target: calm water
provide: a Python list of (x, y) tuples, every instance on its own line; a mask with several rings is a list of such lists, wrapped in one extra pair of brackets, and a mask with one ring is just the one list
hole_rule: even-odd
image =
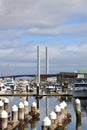
[[(54, 109), (54, 108), (58, 103), (59, 105), (61, 101), (66, 101), (67, 103), (68, 109), (72, 117), (71, 119), (73, 120), (67, 125), (67, 129), (65, 130), (86, 130), (87, 128), (87, 101), (86, 99), (82, 100), (81, 101), (82, 110), (81, 125), (80, 124), (79, 129), (76, 123), (76, 118), (74, 108), (73, 101), (74, 99), (70, 97), (69, 98), (67, 97), (43, 97), (43, 98), (39, 100), (40, 110), (40, 120), (35, 122), (34, 123), (35, 128), (30, 128), (33, 126), (30, 123), (26, 124), (25, 125), (23, 129), (23, 130), (27, 129), (25, 130), (41, 130), (41, 127), (42, 121), (46, 115), (47, 114), (49, 115)], [(26, 97), (7, 97), (9, 100), (9, 111), (11, 111), (11, 109), (14, 104), (18, 106), (18, 104), (21, 102), (19, 101), (24, 102), (26, 99)], [(30, 112), (32, 102), (37, 100), (33, 97), (28, 97), (29, 106), (29, 110)], [(47, 102), (47, 106), (46, 104)], [(17, 130), (19, 130), (18, 128)]]

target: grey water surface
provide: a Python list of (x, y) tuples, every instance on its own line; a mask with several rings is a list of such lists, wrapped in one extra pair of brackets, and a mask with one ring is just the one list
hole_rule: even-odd
[[(33, 127), (31, 123), (28, 123), (24, 125), (22, 129), (25, 130), (41, 130), (42, 120), (43, 120), (45, 116), (49, 116), (49, 115), (53, 110), (54, 112), (54, 107), (59, 104), (61, 103), (59, 102), (66, 101), (69, 113), (71, 114), (71, 122), (66, 126), (65, 130), (86, 130), (87, 128), (87, 99), (80, 99), (81, 101), (81, 107), (82, 111), (81, 116), (81, 124), (78, 125), (77, 120), (76, 122), (76, 118), (74, 106), (74, 99), (71, 97), (62, 97), (54, 96), (50, 97), (52, 96), (47, 97), (45, 96), (40, 99), (39, 100), (39, 106), (40, 116), (40, 120), (35, 121)], [(13, 105), (17, 105), (18, 106), (20, 102), (25, 102), (23, 101), (28, 100), (29, 104), (29, 111), (31, 110), (31, 106), (34, 101), (37, 102), (36, 98), (34, 97), (18, 97), (20, 96), (8, 97), (7, 95), (7, 97), (9, 100), (9, 110), (11, 113), (11, 109)], [(20, 130), (20, 128), (17, 128), (17, 130)]]

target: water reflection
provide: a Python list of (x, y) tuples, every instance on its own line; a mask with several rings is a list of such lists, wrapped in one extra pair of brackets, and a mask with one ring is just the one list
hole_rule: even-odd
[(76, 130), (81, 130), (81, 121), (77, 120), (76, 121)]
[(86, 112), (87, 115), (87, 99), (80, 99), (81, 103), (81, 108), (82, 112)]
[(58, 97), (58, 101), (59, 99), (61, 103), (63, 101), (69, 102), (72, 102), (72, 96), (67, 96), (69, 97), (65, 96), (62, 96)]

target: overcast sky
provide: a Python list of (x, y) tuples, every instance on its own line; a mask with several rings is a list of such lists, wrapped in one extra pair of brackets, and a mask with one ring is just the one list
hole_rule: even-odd
[(37, 46), (40, 46), (41, 68), (41, 73), (45, 73), (45, 49), (46, 45), (48, 47), (49, 61), (49, 73), (57, 73), (63, 71), (70, 71), (68, 72), (76, 71), (80, 69), (86, 69), (87, 67), (87, 0), (0, 0), (0, 75), (15, 74), (26, 74), (30, 73), (36, 74), (37, 72)]

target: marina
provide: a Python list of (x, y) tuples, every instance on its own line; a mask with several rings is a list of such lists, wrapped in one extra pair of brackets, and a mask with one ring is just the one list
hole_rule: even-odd
[[(76, 130), (82, 130), (86, 129), (87, 113), (87, 102), (86, 97), (87, 99), (86, 92), (86, 85), (85, 86), (85, 90), (82, 94), (82, 88), (84, 91), (84, 86), (82, 85), (87, 84), (85, 80), (86, 78), (81, 78), (82, 74), (78, 74), (78, 78), (73, 78), (71, 82), (71, 78), (68, 82), (66, 76), (64, 80), (64, 76), (63, 74), (63, 79), (59, 81), (57, 80), (54, 81), (47, 78), (42, 82), (40, 76), (37, 84), (34, 79), (32, 81), (24, 79), (20, 80), (21, 79), (15, 79), (15, 81), (12, 77), (8, 78), (0, 79), (1, 87), (4, 86), (6, 90), (4, 93), (1, 89), (0, 98), (0, 104), (1, 102), (0, 109), (0, 118), (1, 122), (0, 127), (1, 130), (7, 129), (8, 130), (18, 130), (22, 129), (31, 130)], [(81, 80), (82, 80), (82, 82), (75, 82), (76, 79)], [(80, 95), (76, 95), (77, 89), (77, 87)], [(6, 117), (4, 116), (2, 115), (6, 115)], [(84, 79), (84, 83), (83, 80), (83, 79)]]
[[(41, 76), (40, 71), (40, 62), (39, 45), (37, 48), (37, 76), (33, 75), (33, 76), (35, 78), (31, 80), (23, 79), (14, 79), (18, 76), (7, 76), (1, 77), (0, 83), (3, 84), (7, 91), (3, 93), (2, 89), (0, 95), (0, 104), (1, 102), (0, 111), (0, 123), (1, 121), (0, 128), (2, 130), (6, 130), (4, 129), (11, 130), (26, 130), (76, 130), (84, 130), (85, 127), (86, 129), (87, 114), (86, 110), (87, 112), (86, 101), (87, 103), (86, 97), (87, 99), (86, 94), (80, 95), (75, 95), (76, 90), (74, 84), (75, 86), (75, 81), (78, 76), (80, 81), (81, 76), (85, 76), (87, 74), (81, 73), (82, 74), (76, 73), (62, 73), (64, 72), (57, 74), (48, 74), (48, 64), (47, 64), (46, 65), (46, 74)], [(47, 63), (47, 53), (46, 51), (46, 63)], [(84, 98), (84, 100), (83, 100), (79, 98)], [(28, 75), (28, 76), (32, 76), (32, 75)], [(81, 88), (83, 88), (82, 85)]]
[(68, 1), (62, 0), (24, 0), (0, 0), (0, 130), (87, 130), (87, 59), (87, 34), (87, 0), (66, 0)]
[[(10, 119), (8, 122), (7, 126), (7, 130), (13, 129), (18, 130), (22, 129), (31, 130), (42, 130), (46, 129), (54, 130), (58, 129), (59, 130), (63, 129), (70, 130), (76, 130), (81, 129), (79, 130), (84, 130), (84, 128), (86, 128), (87, 115), (86, 110), (87, 112), (87, 102), (86, 98), (82, 99), (82, 98), (78, 101), (81, 101), (81, 110), (80, 117), (77, 117), (76, 111), (75, 108), (75, 102), (76, 98), (74, 96), (73, 98), (73, 93), (69, 93), (68, 90), (68, 89), (62, 91), (61, 93), (57, 91), (50, 92), (46, 92), (44, 88), (37, 85), (37, 90), (36, 88), (34, 92), (27, 91), (27, 87), (25, 87), (25, 89), (26, 91), (20, 93), (20, 90), (16, 90), (12, 91), (9, 93), (4, 93), (0, 94), (0, 98), (4, 105), (4, 100), (8, 100), (8, 109), (7, 109), (10, 114), (10, 116), (9, 114)], [(61, 105), (64, 101), (67, 105), (67, 109), (70, 116), (70, 118), (67, 118), (63, 126), (59, 125), (58, 124), (58, 120), (55, 120), (57, 121), (46, 128), (42, 125), (46, 123), (43, 123), (46, 117), (48, 118), (46, 120), (50, 118), (52, 113), (56, 111), (57, 106), (61, 106), (60, 103)], [(26, 101), (28, 105), (28, 108), (25, 110), (29, 111), (26, 113), (28, 113), (24, 119), (25, 116), (23, 116), (23, 119), (22, 119), (17, 118), (17, 119), (14, 123), (13, 119), (14, 119), (17, 117), (13, 117), (12, 110), (13, 106), (15, 106), (19, 109), (20, 104), (21, 104), (23, 108), (24, 105)], [(4, 107), (5, 106), (2, 106), (2, 110)], [(37, 108), (32, 108), (33, 106)], [(22, 115), (21, 114), (20, 118), (22, 117)], [(76, 120), (79, 119), (81, 120)], [(54, 115), (53, 117), (55, 117)], [(21, 107), (20, 108), (21, 110)], [(16, 111), (16, 108), (15, 109)], [(20, 121), (21, 120), (21, 123)]]

